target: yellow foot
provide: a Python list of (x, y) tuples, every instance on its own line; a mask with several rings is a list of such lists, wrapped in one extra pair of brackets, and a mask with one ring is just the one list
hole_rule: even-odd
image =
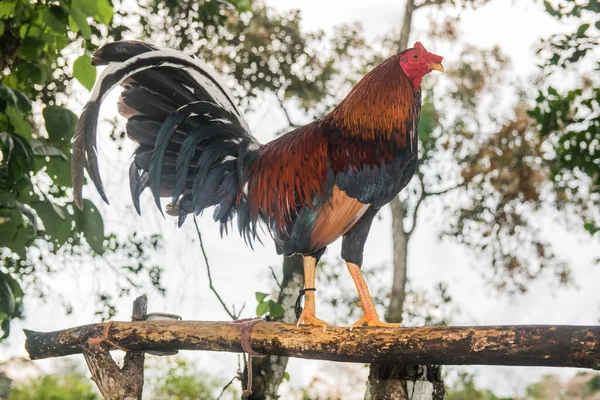
[(309, 313), (304, 310), (298, 320), (297, 325), (298, 326), (301, 324), (308, 325), (312, 325), (324, 327), (323, 328), (324, 333), (326, 330), (330, 325), (326, 322), (320, 319), (316, 318), (313, 314)]
[(382, 322), (384, 321), (379, 320), (377, 316), (374, 317), (365, 315), (351, 326), (350, 331), (357, 327), (361, 327), (361, 326), (365, 325), (369, 327), (380, 327), (399, 328), (403, 326), (401, 324)]

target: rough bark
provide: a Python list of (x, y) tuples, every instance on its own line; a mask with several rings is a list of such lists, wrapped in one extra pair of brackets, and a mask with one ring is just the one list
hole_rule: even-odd
[[(252, 383), (253, 393), (247, 399), (258, 400), (275, 400), (279, 398), (278, 394), (278, 390), (284, 376), (288, 360), (288, 356), (276, 355), (273, 355), (264, 357), (252, 359), (253, 365), (253, 376)], [(296, 321), (294, 309), (294, 305), (299, 292), (303, 285), (303, 261), (301, 256), (295, 256), (291, 257), (284, 257), (283, 264), (283, 274), (280, 291), (278, 298), (278, 303), (281, 304), (284, 310), (284, 317), (281, 319), (285, 322), (292, 323)], [(243, 381), (243, 387), (247, 387), (247, 382)], [(247, 378), (247, 371), (244, 372), (243, 377)]]
[[(412, 375), (403, 373), (407, 371), (413, 371), (437, 369), (441, 377), (441, 368), (424, 366), (399, 364), (393, 365), (371, 364), (365, 399), (408, 399), (435, 400), (439, 398), (438, 392), (443, 397), (443, 382), (440, 378), (438, 383), (430, 385), (418, 384), (416, 379), (411, 378)], [(401, 322), (406, 294), (407, 272), (407, 262), (408, 246), (410, 237), (404, 226), (405, 210), (400, 198), (396, 197), (390, 203), (392, 218), (393, 257), (393, 275), (389, 306), (386, 313), (386, 321), (391, 322)], [(414, 12), (417, 8), (413, 0), (406, 0), (405, 10), (403, 18), (400, 37), (398, 43), (398, 52), (405, 50), (408, 46)], [(407, 390), (410, 386), (412, 390), (409, 397)], [(424, 374), (425, 377), (433, 375)]]
[(386, 315), (386, 321), (391, 322), (398, 323), (402, 322), (402, 317), (407, 279), (407, 261), (408, 241), (409, 239), (404, 227), (404, 215), (405, 217), (404, 207), (399, 197), (395, 197), (390, 203), (392, 218), (393, 263), (393, 276), (390, 297), (390, 301)]
[(413, 14), (417, 7), (415, 5), (414, 0), (406, 0), (405, 12), (404, 13), (401, 31), (399, 42), (399, 52), (405, 50), (408, 46), (408, 42), (410, 34), (412, 27), (412, 22)]
[[(365, 395), (365, 399), (370, 400), (398, 400), (431, 398), (434, 400), (443, 400), (445, 392), (440, 366), (430, 365), (395, 365), (385, 364), (377, 368), (370, 369), (370, 374)], [(386, 394), (386, 397), (381, 397), (382, 392)]]
[[(112, 345), (108, 336), (110, 332), (108, 328), (100, 336), (90, 337), (82, 343), (81, 348), (93, 380), (106, 400), (141, 400), (144, 380), (144, 366), (145, 356), (143, 351), (127, 351), (124, 360), (123, 367), (119, 368), (110, 355), (109, 349)], [(143, 296), (135, 300), (133, 307), (132, 321), (144, 321), (147, 313), (147, 298)], [(109, 329), (112, 325), (106, 325)]]
[[(276, 322), (259, 322), (251, 330), (250, 342), (253, 349), (262, 354), (333, 361), (367, 363), (402, 363), (408, 365), (440, 364), (455, 365), (501, 365), (574, 367), (600, 369), (600, 326), (558, 326), (536, 325), (527, 326), (435, 327), (390, 328), (376, 327), (350, 329), (341, 327), (332, 327), (325, 330), (316, 326), (299, 326)], [(83, 352), (82, 347), (92, 338), (102, 338), (105, 348), (119, 347), (133, 351), (171, 351), (175, 349), (238, 352), (242, 351), (239, 324), (228, 322), (178, 321), (142, 321), (138, 322), (113, 322), (107, 336), (105, 330), (107, 324), (94, 324), (48, 333), (26, 331), (26, 348), (32, 359), (62, 356)]]

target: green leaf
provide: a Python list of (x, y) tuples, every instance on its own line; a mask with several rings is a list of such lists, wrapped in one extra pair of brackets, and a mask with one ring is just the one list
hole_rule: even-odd
[(59, 149), (47, 143), (45, 140), (31, 139), (30, 142), (33, 152), (34, 156), (53, 157), (60, 157), (64, 159), (62, 160), (67, 160), (67, 156)]
[(11, 16), (11, 15), (15, 9), (17, 2), (17, 0), (4, 0), (0, 2), (0, 19), (5, 19)]
[(83, 203), (83, 210), (75, 209), (75, 219), (77, 227), (83, 234), (91, 248), (100, 255), (104, 253), (104, 249), (103, 245), (104, 239), (104, 230), (102, 217), (92, 201), (85, 199)]
[(289, 383), (290, 379), (290, 375), (289, 372), (285, 372), (283, 376), (283, 380), (288, 381)]
[(23, 114), (19, 113), (15, 107), (9, 104), (6, 108), (5, 113), (9, 120), (15, 132), (26, 139), (30, 138), (32, 134), (32, 129), (30, 124), (28, 123)]
[(548, 0), (544, 0), (544, 4), (546, 11), (546, 12), (555, 17), (560, 15), (560, 11), (553, 8), (553, 7)]
[(7, 105), (11, 105), (16, 106), (17, 102), (17, 99), (15, 94), (13, 90), (3, 85), (0, 85), (0, 112), (4, 112), (4, 109), (5, 111)]
[(68, 20), (65, 15), (62, 19), (60, 12), (63, 10), (59, 7), (55, 6), (51, 6), (48, 8), (43, 8), (43, 19), (46, 24), (56, 33), (61, 34), (65, 34), (68, 32), (67, 28)]
[(38, 216), (43, 222), (46, 234), (50, 236), (53, 243), (54, 243), (59, 247), (63, 245), (72, 234), (72, 217), (67, 213), (62, 208), (48, 200), (47, 201), (31, 204)]
[(600, 227), (595, 225), (595, 223), (593, 222), (586, 222), (584, 225), (584, 229), (586, 230), (592, 235), (600, 231)]
[(0, 20), (0, 36), (2, 36), (4, 32), (5, 26), (4, 21)]
[[(50, 158), (46, 164), (46, 172), (51, 179), (52, 179), (54, 184), (60, 187), (71, 187), (71, 153), (65, 153), (66, 159), (55, 157)], [(40, 159), (38, 156), (35, 161), (40, 160), (45, 161), (45, 159)]]
[(26, 247), (29, 243), (29, 229), (24, 223), (23, 215), (21, 213), (18, 209), (14, 209), (4, 213), (0, 222), (0, 243), (18, 255), (21, 259), (25, 259), (27, 256), (26, 251)]
[(17, 190), (20, 182), (28, 179), (29, 174), (33, 167), (33, 153), (29, 144), (23, 137), (15, 134), (0, 133), (0, 139), (2, 143), (3, 164), (6, 166), (7, 175), (10, 189)]
[(75, 61), (73, 65), (73, 74), (76, 79), (85, 87), (89, 90), (92, 90), (96, 79), (96, 67), (91, 64), (91, 58), (87, 55), (84, 54)]
[(269, 310), (269, 303), (267, 302), (263, 302), (259, 303), (256, 309), (256, 312), (257, 316), (261, 317), (266, 314)]
[(48, 65), (41, 65), (36, 62), (29, 62), (21, 61), (15, 68), (16, 76), (21, 83), (36, 84), (43, 84), (45, 83), (49, 73), (49, 69)]
[(111, 21), (114, 14), (114, 11), (112, 6), (108, 0), (97, 0), (97, 9), (94, 15), (95, 19), (102, 24), (109, 25)]
[(73, 3), (77, 3), (79, 7), (86, 16), (92, 16), (96, 13), (97, 7), (97, 1), (95, 0), (74, 0)]
[(0, 340), (6, 338), (10, 331), (10, 321), (15, 318), (18, 318), (22, 316), (22, 309), (21, 311), (23, 292), (18, 282), (9, 274), (0, 272), (0, 331), (2, 331), (2, 336), (0, 336)]
[(8, 284), (13, 294), (13, 299), (18, 300), (24, 296), (24, 293), (19, 283), (9, 274), (4, 274), (4, 279)]
[(34, 37), (25, 37), (22, 41), (17, 51), (17, 55), (21, 58), (25, 60), (31, 61), (35, 60), (39, 57), (41, 52), (41, 48), (45, 45), (44, 42)]
[(2, 312), (9, 316), (12, 315), (15, 309), (15, 300), (13, 295), (12, 290), (8, 283), (4, 278), (5, 274), (0, 272), (0, 312)]
[(43, 114), (45, 121), (45, 126), (48, 133), (50, 142), (57, 145), (60, 147), (69, 143), (74, 134), (77, 122), (77, 116), (72, 112), (64, 107), (56, 106), (48, 106), (43, 110)]
[(282, 306), (278, 303), (272, 300), (268, 300), (269, 308), (269, 313), (271, 317), (276, 318), (282, 318), (284, 315), (284, 310)]
[(21, 39), (25, 39), (26, 37), (35, 38), (39, 37), (42, 33), (42, 27), (38, 25), (34, 24), (36, 23), (34, 22), (30, 23), (21, 25), (20, 29), (19, 30), (19, 35)]
[(589, 22), (584, 24), (580, 25), (576, 33), (577, 37), (584, 37), (585, 35), (585, 33), (590, 26)]
[(18, 90), (14, 89), (12, 89), (13, 92), (17, 100), (16, 107), (19, 112), (23, 113), (27, 113), (31, 111), (32, 109), (32, 103), (30, 99), (22, 92)]
[(263, 301), (269, 294), (261, 292), (255, 292), (255, 296), (256, 300), (260, 303), (263, 302)]
[(72, 7), (71, 5), (70, 12), (71, 12), (70, 16), (81, 32), (81, 33), (86, 40), (90, 39), (92, 34), (91, 28), (87, 22), (85, 13), (81, 8), (80, 0), (73, 0)]

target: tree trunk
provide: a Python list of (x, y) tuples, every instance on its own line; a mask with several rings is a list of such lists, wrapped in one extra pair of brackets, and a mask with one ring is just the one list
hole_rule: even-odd
[(373, 364), (369, 376), (364, 400), (443, 400), (445, 392), (441, 371), (441, 367), (429, 365), (377, 365)]
[(406, 4), (405, 11), (403, 19), (400, 38), (398, 44), (399, 44), (398, 53), (408, 48), (408, 43), (412, 26), (412, 22), (413, 14), (416, 9), (416, 7), (413, 0), (406, 0)]
[[(383, 364), (371, 364), (365, 399), (370, 400), (406, 400), (410, 399), (429, 400), (443, 400), (444, 394), (444, 388), (440, 366), (397, 365)], [(398, 195), (390, 203), (392, 218), (393, 257), (393, 276), (389, 306), (385, 317), (388, 322), (402, 322), (402, 315), (406, 294), (407, 272), (407, 260), (409, 237), (404, 226), (405, 209)], [(406, 4), (398, 47), (399, 52), (405, 50), (408, 46), (414, 12), (417, 8), (413, 0), (406, 0)]]
[(393, 275), (389, 306), (387, 311), (386, 318), (387, 322), (401, 323), (407, 280), (407, 260), (408, 244), (409, 238), (404, 227), (404, 218), (405, 214), (404, 207), (399, 197), (395, 197), (390, 203), (392, 218), (393, 259)]
[[(253, 393), (247, 398), (255, 400), (274, 400), (279, 398), (278, 393), (278, 389), (283, 379), (289, 357), (281, 356), (267, 356), (261, 358), (253, 357), (253, 370), (252, 389)], [(292, 323), (296, 321), (296, 317), (294, 308), (295, 302), (299, 292), (303, 285), (303, 260), (301, 256), (295, 255), (295, 256), (283, 258), (283, 276), (281, 284), (281, 289), (278, 298), (278, 303), (282, 305), (284, 312), (283, 322)], [(243, 377), (247, 376), (246, 370)], [(248, 382), (244, 382), (245, 388)]]

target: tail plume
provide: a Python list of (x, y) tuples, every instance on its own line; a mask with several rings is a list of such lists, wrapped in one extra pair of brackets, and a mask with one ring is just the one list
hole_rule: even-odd
[(199, 60), (170, 49), (159, 49), (152, 45), (135, 41), (123, 41), (105, 45), (94, 54), (93, 65), (107, 65), (97, 82), (79, 120), (73, 141), (72, 174), (75, 203), (81, 208), (82, 200), (83, 172), (85, 168), (102, 198), (108, 203), (100, 174), (96, 136), (100, 105), (109, 92), (119, 85), (124, 87), (119, 102), (119, 112), (127, 118), (127, 136), (139, 144), (129, 171), (131, 193), (135, 209), (140, 212), (140, 195), (149, 186), (156, 204), (162, 213), (160, 197), (169, 197), (173, 200), (166, 212), (178, 216), (180, 226), (191, 211), (198, 214), (208, 207), (215, 206), (214, 219), (222, 223), (222, 232), (237, 212), (240, 232), (248, 242), (256, 235), (256, 221), (250, 220), (246, 199), (241, 187), (244, 174), (252, 162), (260, 145), (251, 134), (248, 124), (223, 81), (206, 65)]

